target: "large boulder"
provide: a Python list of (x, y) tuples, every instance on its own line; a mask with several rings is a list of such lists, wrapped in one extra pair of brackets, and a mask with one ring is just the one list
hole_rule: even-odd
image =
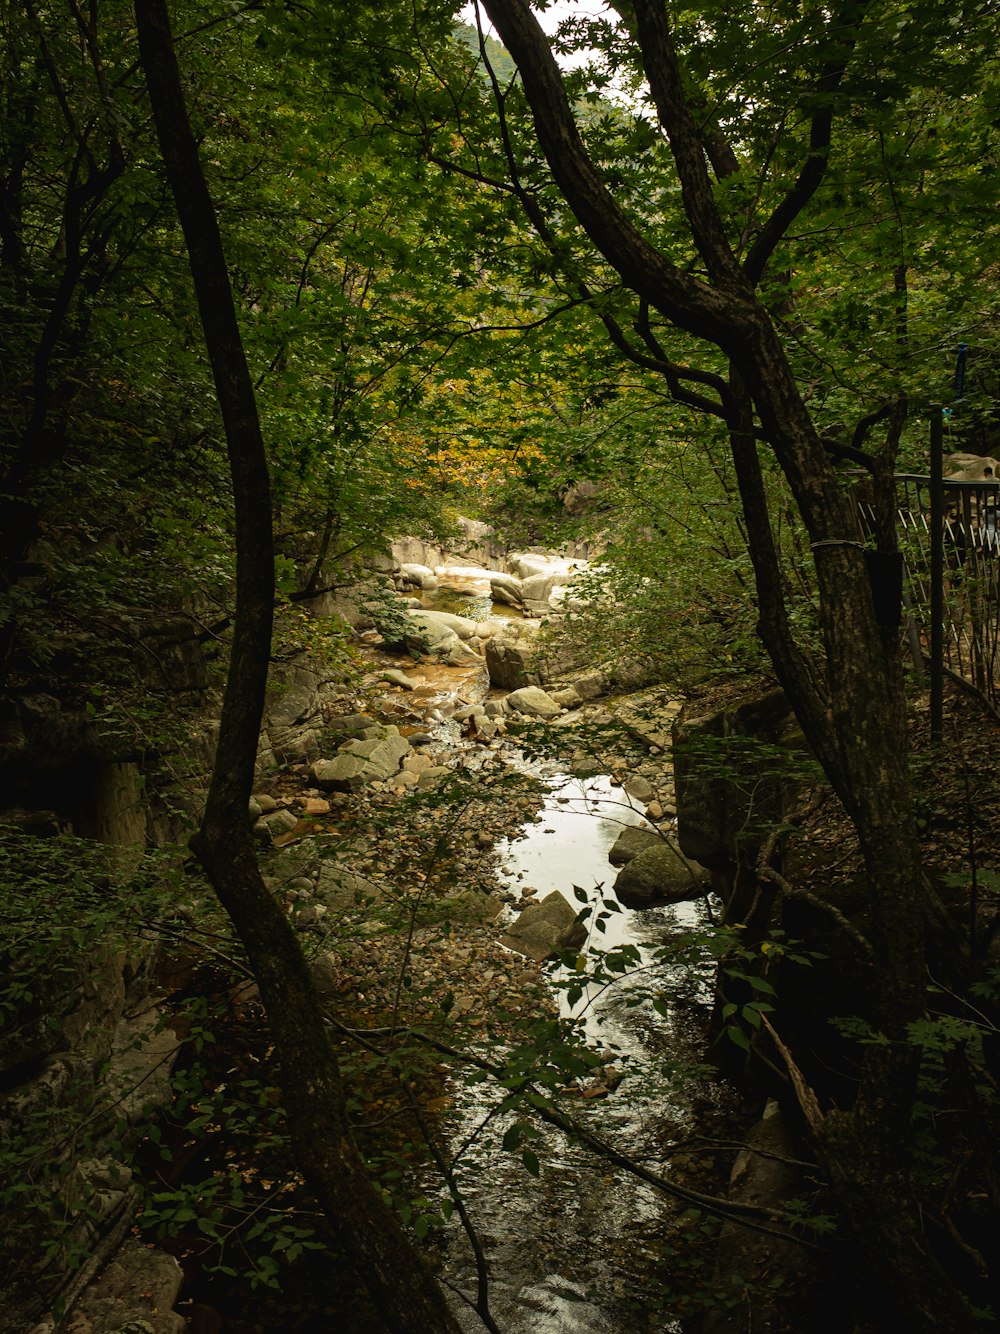
[(399, 580), (404, 586), (408, 585), (430, 590), (438, 587), (439, 581), (433, 570), (427, 566), (414, 562), (406, 562), (401, 565)]
[(506, 698), (509, 708), (528, 717), (541, 719), (547, 721), (558, 717), (562, 711), (561, 705), (539, 686), (526, 686), (510, 693)]
[[(404, 633), (404, 640), (408, 647), (419, 653), (427, 653), (453, 666), (475, 665), (482, 662), (480, 655), (460, 638), (453, 629), (436, 614), (423, 610), (413, 610), (408, 613), (408, 626)], [(469, 625), (474, 629), (475, 623), (468, 621)], [(466, 618), (454, 618), (462, 621)]]
[(544, 554), (527, 552), (525, 553), (515, 553), (510, 556), (508, 562), (511, 571), (521, 580), (548, 572), (551, 567), (551, 559)]
[(443, 563), (444, 556), (440, 547), (421, 538), (411, 536), (398, 539), (392, 542), (391, 553), (398, 567), (410, 564), (418, 564), (433, 571)]
[(619, 873), (614, 885), (615, 895), (624, 907), (638, 909), (669, 905), (700, 898), (708, 890), (708, 873), (704, 868), (686, 858), (674, 842), (668, 839), (658, 839), (656, 846), (649, 846), (630, 859)]
[(374, 882), (335, 863), (326, 863), (320, 869), (314, 896), (322, 905), (338, 914), (366, 907), (369, 903), (382, 901), (384, 893)]
[(341, 743), (340, 753), (332, 759), (322, 759), (311, 764), (310, 774), (318, 786), (329, 791), (357, 792), (369, 783), (383, 782), (398, 772), (401, 761), (411, 753), (410, 743), (398, 733), (398, 728), (366, 727), (361, 733)]
[(327, 593), (321, 595), (307, 605), (312, 614), (317, 617), (338, 617), (354, 630), (360, 632), (372, 630), (376, 626), (371, 615), (362, 604), (371, 595), (372, 585), (358, 585), (351, 596), (343, 592)]
[(275, 760), (280, 764), (315, 759), (319, 754), (322, 729), (321, 696), (315, 684), (296, 684), (285, 690), (268, 705), (265, 720), (265, 728)]
[[(755, 867), (760, 848), (770, 831), (780, 822), (797, 793), (793, 759), (801, 766), (805, 750), (783, 691), (773, 690), (698, 716), (686, 708), (674, 722), (672, 743), (679, 844), (685, 854), (728, 879), (735, 879), (738, 866)], [(789, 762), (783, 765), (776, 761), (784, 750)]]
[(552, 571), (544, 571), (525, 578), (522, 583), (522, 593), (525, 604), (532, 608), (548, 606), (550, 596), (557, 582), (557, 575)]
[(367, 762), (361, 756), (342, 754), (332, 759), (315, 761), (310, 768), (310, 774), (317, 785), (324, 790), (332, 791), (356, 792), (361, 790), (366, 783)]
[(537, 962), (556, 957), (565, 949), (578, 948), (586, 939), (586, 928), (577, 919), (577, 912), (559, 891), (553, 891), (540, 901), (527, 907), (501, 938), (501, 943)]
[(410, 743), (400, 735), (391, 733), (379, 739), (349, 741), (343, 745), (340, 758), (347, 756), (364, 760), (366, 767), (364, 771), (364, 782), (383, 781), (398, 771), (401, 762), (411, 751)]
[(476, 621), (467, 617), (444, 611), (425, 609), (414, 609), (409, 614), (409, 619), (425, 626), (442, 626), (454, 632), (461, 640), (467, 640), (475, 637), (477, 626)]
[(514, 575), (505, 573), (491, 572), (490, 579), (491, 596), (493, 601), (516, 607), (523, 606), (524, 600), (522, 581)]
[(661, 835), (655, 831), (641, 826), (628, 826), (622, 830), (608, 854), (608, 859), (612, 866), (624, 866), (642, 852), (661, 843)]
[(503, 690), (515, 690), (528, 685), (539, 685), (541, 681), (537, 640), (537, 627), (529, 624), (515, 622), (510, 628), (486, 641), (485, 646), (486, 664), (491, 686)]
[(349, 738), (364, 736), (368, 730), (378, 726), (374, 718), (366, 714), (350, 714), (335, 717), (329, 720), (324, 731), (328, 737), (338, 741)]

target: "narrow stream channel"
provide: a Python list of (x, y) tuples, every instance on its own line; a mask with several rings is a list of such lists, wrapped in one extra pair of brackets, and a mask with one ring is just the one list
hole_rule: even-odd
[[(604, 932), (592, 931), (583, 956), (620, 946), (634, 946), (639, 960), (628, 975), (608, 986), (589, 986), (571, 1007), (557, 967), (547, 970), (562, 1016), (581, 1025), (590, 1045), (604, 1051), (621, 1081), (614, 1092), (591, 1101), (568, 1097), (566, 1110), (619, 1149), (648, 1163), (692, 1131), (692, 1100), (713, 1097), (711, 1084), (682, 1071), (698, 1064), (700, 1031), (691, 1009), (709, 998), (685, 970), (655, 963), (654, 950), (665, 938), (702, 924), (706, 911), (702, 903), (632, 912), (618, 909), (608, 853), (624, 826), (647, 824), (640, 806), (607, 776), (580, 779), (550, 766), (542, 772), (548, 791), (538, 816), (496, 846), (498, 876), (511, 892), (534, 889), (540, 898), (557, 889), (575, 909), (581, 907), (580, 890), (604, 920)], [(505, 1334), (670, 1334), (681, 1327), (650, 1302), (649, 1282), (671, 1229), (670, 1203), (656, 1190), (545, 1127), (531, 1145), (542, 1166), (537, 1178), (524, 1169), (519, 1151), (504, 1151), (501, 1140), (515, 1119), (499, 1109), (504, 1092), (487, 1083), (458, 1088), (449, 1127), (453, 1152), (462, 1151), (457, 1173), (490, 1263), (492, 1315)], [(465, 1293), (475, 1292), (475, 1270), (468, 1242), (454, 1221), (447, 1243), (444, 1277)], [(436, 607), (484, 617), (483, 592), (464, 579), (462, 593), (478, 592), (475, 604), (444, 586), (432, 597)], [(651, 987), (661, 994), (685, 993), (686, 1004), (661, 1016), (647, 1002)], [(479, 1334), (483, 1327), (476, 1313), (460, 1305), (456, 1312), (468, 1334)]]

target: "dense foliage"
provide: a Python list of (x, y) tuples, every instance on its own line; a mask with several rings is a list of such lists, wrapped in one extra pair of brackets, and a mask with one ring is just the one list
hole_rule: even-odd
[[(587, 540), (600, 559), (565, 625), (599, 660), (640, 660), (676, 682), (759, 667), (763, 644), (863, 845), (874, 967), (872, 1018), (852, 1033), (861, 1052), (857, 1102), (812, 1130), (848, 1222), (874, 1245), (896, 1303), (922, 1327), (959, 1328), (970, 1310), (956, 1283), (930, 1292), (951, 1239), (926, 1251), (915, 1202), (934, 1089), (966, 1058), (970, 1109), (989, 1104), (981, 1048), (928, 1019), (920, 924), (942, 922), (921, 868), (907, 763), (898, 639), (876, 620), (845, 496), (860, 468), (876, 488), (878, 556), (893, 557), (891, 471), (924, 466), (928, 416), (947, 402), (952, 445), (984, 449), (996, 443), (998, 162), (996, 5), (847, 0), (842, 6), (624, 3), (562, 21), (551, 38), (561, 72), (519, 0), (486, 4), (517, 58), (477, 27), (457, 25), (456, 4), (230, 6), (180, 0), (171, 8), (187, 106), (219, 224), (268, 457), (276, 548), (277, 654), (322, 646), (336, 671), (348, 670), (339, 630), (316, 632), (302, 606), (345, 582), (402, 533), (445, 538), (459, 513), (487, 519), (514, 542)], [(159, 764), (186, 745), (187, 711), (213, 684), (232, 623), (237, 555), (225, 435), (203, 348), (199, 313), (141, 71), (132, 9), (121, 1), (3, 2), (0, 8), (0, 664), (6, 718), (37, 696), (86, 721), (85, 754)], [(937, 959), (955, 993), (988, 996), (988, 939), (973, 928)], [(0, 769), (25, 802), (44, 784), (12, 742)], [(3, 949), (24, 951), (18, 913)], [(89, 915), (100, 875), (84, 875)], [(39, 869), (46, 902), (59, 875)]]

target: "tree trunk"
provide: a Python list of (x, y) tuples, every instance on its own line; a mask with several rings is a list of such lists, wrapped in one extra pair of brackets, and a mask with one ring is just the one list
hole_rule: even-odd
[(236, 511), (237, 593), (233, 642), (216, 759), (202, 824), (191, 844), (241, 938), (259, 986), (280, 1060), (280, 1079), (297, 1161), (322, 1207), (335, 1238), (353, 1264), (388, 1327), (403, 1334), (457, 1334), (458, 1327), (432, 1277), (369, 1178), (348, 1130), (341, 1076), (307, 966), (292, 928), (263, 882), (252, 845), (248, 813), (270, 653), (274, 589), (271, 502), (266, 456), (215, 214), (187, 117), (164, 0), (136, 0), (135, 12), (142, 59), (161, 148), (187, 244), (200, 313), (226, 432)]
[[(642, 63), (677, 170), (690, 234), (707, 277), (697, 279), (658, 250), (617, 202), (587, 154), (550, 47), (526, 0), (484, 0), (485, 7), (520, 71), (541, 146), (553, 175), (581, 226), (628, 287), (672, 324), (718, 347), (731, 358), (730, 386), (724, 401), (755, 572), (762, 638), (808, 741), (855, 825), (867, 872), (875, 964), (875, 1025), (886, 1042), (867, 1048), (854, 1109), (831, 1119), (825, 1150), (830, 1176), (868, 1262), (921, 1330), (968, 1328), (968, 1307), (927, 1246), (908, 1179), (905, 1155), (919, 1056), (907, 1039), (907, 1025), (923, 1015), (925, 990), (924, 931), (927, 897), (909, 787), (907, 730), (898, 637), (879, 626), (855, 517), (800, 392), (778, 333), (753, 288), (774, 248), (821, 180), (834, 116), (828, 98), (813, 123), (815, 155), (762, 229), (752, 265), (738, 262), (716, 209), (701, 132), (688, 104), (666, 13), (660, 0), (635, 0), (623, 9), (634, 22)], [(824, 652), (822, 665), (813, 665), (798, 647), (789, 621), (756, 450), (759, 439), (766, 439), (784, 474), (810, 540), (815, 564)], [(837, 56), (823, 75), (825, 92), (839, 85), (865, 13), (862, 5), (836, 34)]]

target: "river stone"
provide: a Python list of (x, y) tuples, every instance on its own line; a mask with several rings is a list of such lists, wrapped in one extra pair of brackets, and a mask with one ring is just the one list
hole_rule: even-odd
[(384, 896), (378, 886), (371, 881), (340, 866), (327, 863), (322, 866), (319, 873), (314, 897), (325, 907), (335, 912), (342, 913), (365, 905), (368, 900), (380, 901)]
[(557, 582), (557, 575), (551, 571), (546, 571), (541, 573), (532, 575), (523, 580), (522, 589), (524, 601), (529, 604), (546, 604)]
[(516, 575), (522, 580), (537, 575), (551, 572), (551, 562), (547, 556), (536, 553), (515, 553), (510, 556), (508, 563)]
[(583, 698), (574, 686), (570, 685), (561, 689), (550, 692), (551, 698), (563, 708), (570, 709), (574, 709), (583, 703)]
[(297, 825), (297, 818), (294, 813), (287, 809), (277, 809), (261, 817), (253, 827), (255, 835), (267, 842), (280, 835), (291, 831)]
[(341, 754), (330, 760), (322, 760), (312, 763), (309, 773), (318, 786), (326, 790), (331, 790), (352, 792), (360, 791), (364, 785), (367, 760), (357, 755)]
[(431, 755), (420, 752), (408, 754), (404, 759), (402, 766), (403, 770), (412, 772), (418, 774), (427, 770), (435, 765), (436, 761)]
[(487, 669), (491, 686), (498, 689), (511, 690), (539, 683), (535, 646), (527, 643), (513, 643), (504, 634), (485, 641), (485, 654)]
[(415, 688), (414, 682), (402, 671), (397, 669), (386, 669), (381, 674), (380, 679), (390, 684), (398, 686), (407, 691), (413, 691)]
[(437, 765), (425, 769), (419, 776), (417, 787), (417, 791), (426, 791), (435, 788), (443, 778), (447, 777), (451, 772), (449, 767)]
[(623, 785), (624, 791), (630, 796), (643, 803), (648, 802), (654, 795), (653, 785), (641, 774), (633, 774), (626, 779)]
[(288, 728), (313, 716), (319, 712), (319, 703), (315, 686), (298, 685), (284, 691), (267, 709), (267, 717), (268, 725), (278, 730)]
[(475, 637), (477, 624), (474, 620), (454, 613), (432, 609), (421, 609), (410, 613), (410, 619), (415, 620), (421, 624), (431, 624), (443, 626), (453, 631), (461, 639), (466, 640)]
[(333, 739), (353, 737), (361, 734), (367, 729), (376, 725), (375, 719), (365, 714), (350, 714), (331, 719), (327, 725), (326, 730), (328, 736)]
[(638, 909), (678, 903), (698, 899), (706, 892), (708, 872), (698, 864), (687, 860), (673, 841), (666, 839), (657, 839), (657, 846), (650, 846), (633, 857), (620, 871), (614, 886), (615, 894), (624, 907)]
[(561, 712), (561, 707), (548, 693), (537, 686), (525, 686), (507, 695), (507, 706), (527, 716), (548, 720), (558, 717)]
[(521, 606), (524, 601), (521, 580), (514, 575), (501, 573), (491, 573), (490, 580), (491, 597), (493, 601), (515, 607)]
[(593, 671), (574, 678), (571, 684), (583, 700), (595, 699), (606, 693), (609, 688), (609, 679), (605, 673), (600, 671)]
[(553, 891), (543, 899), (527, 907), (501, 938), (501, 943), (538, 963), (556, 956), (563, 950), (582, 945), (586, 939), (586, 928), (577, 919), (576, 911), (559, 891)]
[(338, 758), (356, 757), (365, 761), (367, 766), (362, 776), (362, 782), (381, 781), (386, 780), (398, 771), (401, 760), (408, 755), (411, 749), (409, 742), (401, 736), (391, 734), (377, 739), (352, 741), (344, 746)]
[(432, 590), (438, 587), (438, 579), (433, 570), (422, 564), (406, 562), (401, 565), (400, 574), (403, 582), (416, 585), (424, 589)]
[[(483, 660), (470, 646), (463, 642), (452, 628), (428, 612), (419, 610), (408, 613), (408, 625), (404, 632), (404, 641), (411, 650), (420, 653), (428, 653), (445, 661), (448, 665), (463, 666), (479, 663)], [(475, 623), (470, 621), (469, 625), (473, 627)]]
[(658, 833), (643, 827), (629, 826), (622, 830), (608, 854), (608, 859), (612, 866), (623, 866), (648, 848), (658, 846), (662, 840)]

